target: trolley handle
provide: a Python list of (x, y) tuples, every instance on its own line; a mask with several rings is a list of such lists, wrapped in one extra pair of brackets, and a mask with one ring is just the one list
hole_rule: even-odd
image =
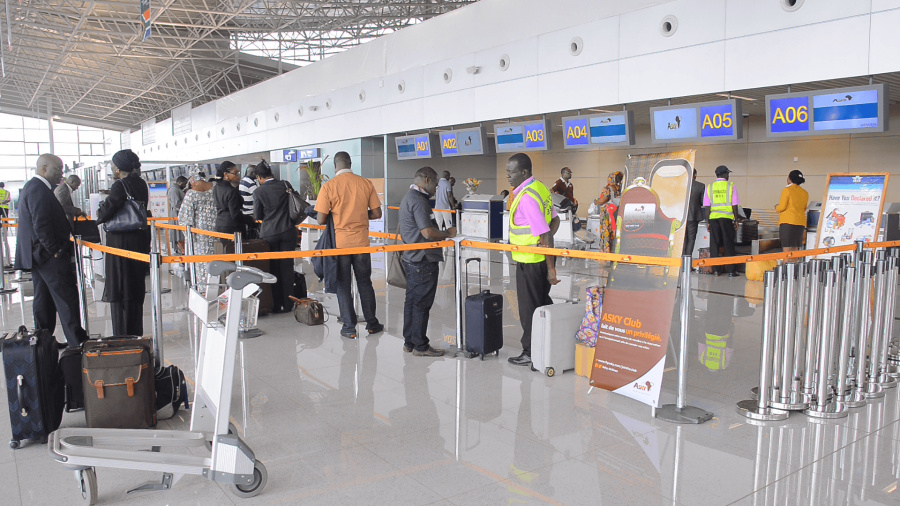
[(468, 266), (470, 262), (475, 261), (479, 263), (478, 278), (479, 283), (479, 287), (478, 294), (482, 294), (482, 282), (480, 264), (482, 258), (476, 257), (466, 259), (465, 265), (466, 281), (466, 293), (468, 296), (469, 286)]

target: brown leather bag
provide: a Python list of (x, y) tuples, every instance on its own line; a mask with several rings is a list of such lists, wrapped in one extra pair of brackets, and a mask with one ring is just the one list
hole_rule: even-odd
[(327, 313), (321, 303), (315, 299), (309, 298), (298, 299), (292, 296), (290, 298), (295, 304), (293, 311), (294, 316), (296, 320), (309, 326), (320, 325), (324, 324)]
[(157, 422), (157, 412), (155, 402), (155, 375), (151, 339), (129, 337), (86, 341), (84, 345), (84, 353), (82, 358), (85, 416), (88, 428), (129, 428), (140, 429), (154, 427)]

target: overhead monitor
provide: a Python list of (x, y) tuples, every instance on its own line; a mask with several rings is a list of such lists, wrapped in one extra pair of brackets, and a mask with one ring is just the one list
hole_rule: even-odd
[(766, 126), (767, 136), (772, 138), (855, 133), (865, 133), (884, 132), (888, 130), (888, 88), (883, 84), (787, 94), (770, 95), (766, 97)]
[(634, 145), (633, 116), (633, 111), (624, 111), (599, 115), (567, 117), (562, 119), (564, 146), (567, 149), (587, 148), (600, 145)]
[(482, 131), (480, 127), (443, 132), (440, 133), (441, 151), (443, 157), (449, 157), (475, 155), (480, 155), (484, 154), (484, 149)]
[(494, 125), (496, 149), (498, 153), (503, 153), (533, 151), (543, 151), (548, 149), (549, 145), (549, 136), (545, 120), (516, 123), (500, 124)]
[(431, 158), (431, 151), (429, 134), (425, 133), (424, 134), (396, 137), (397, 156), (398, 160), (420, 159)]
[(673, 106), (651, 108), (651, 135), (653, 143), (692, 142), (705, 142), (723, 140), (734, 140), (742, 138), (743, 131), (742, 110), (742, 102), (736, 98), (728, 100)]
[(306, 149), (301, 149), (297, 150), (297, 161), (303, 161), (312, 160), (321, 157), (321, 152), (320, 148), (308, 148)]

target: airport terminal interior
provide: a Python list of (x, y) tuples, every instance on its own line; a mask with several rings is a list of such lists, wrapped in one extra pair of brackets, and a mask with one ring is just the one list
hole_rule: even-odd
[[(89, 427), (85, 410), (65, 411), (57, 432), (0, 450), (0, 502), (5, 505), (105, 504), (599, 505), (900, 505), (900, 324), (896, 324), (900, 254), (900, 0), (401, 0), (249, 2), (74, 2), (8, 1), (0, 13), (0, 178), (12, 200), (0, 239), (16, 255), (19, 197), (43, 153), (55, 153), (81, 182), (73, 202), (94, 219), (114, 180), (113, 154), (130, 148), (149, 187), (153, 245), (143, 311), (144, 331), (161, 363), (183, 370), (190, 403), (143, 432)], [(258, 311), (268, 278), (253, 270), (257, 253), (222, 256), (238, 274), (205, 277), (176, 239), (177, 217), (166, 195), (181, 175), (195, 182), (229, 159), (243, 172), (264, 160), (311, 203), (333, 177), (337, 153), (349, 153), (352, 171), (372, 182), (384, 215), (369, 222), (373, 286), (382, 332), (343, 337), (337, 297), (316, 274), (311, 257), (322, 234), (314, 216), (299, 224), (293, 269), (325, 311), (324, 323), (306, 326), (289, 313)], [(452, 175), (458, 207), (446, 214), (460, 236), (444, 245), (427, 335), (443, 357), (418, 356), (404, 350), (404, 289), (387, 283), (399, 209), (419, 168)], [(510, 156), (526, 152), (536, 180), (551, 188), (569, 168), (572, 195), (551, 199), (561, 223), (553, 238), (558, 282), (549, 295), (564, 320), (536, 312), (532, 368), (509, 363), (523, 351), (517, 270), (526, 257), (509, 225), (516, 203), (508, 176)], [(93, 340), (114, 336), (110, 305), (102, 301), (109, 257), (123, 253), (103, 247), (110, 233), (101, 224), (102, 244), (81, 244), (75, 264), (83, 324)], [(721, 166), (738, 198), (734, 259), (721, 259), (707, 220), (689, 216), (692, 174), (711, 189)], [(4, 354), (21, 326), (34, 327), (32, 273), (7, 269), (0, 273), (0, 335)], [(468, 308), (483, 289), (503, 298), (494, 333), (503, 346), (484, 355), (471, 353), (482, 315)], [(800, 246), (791, 251), (776, 206), (797, 173), (808, 196), (797, 235)], [(11, 372), (4, 359), (10, 417), (0, 416), (0, 436), (20, 431), (21, 377)], [(694, 247), (682, 247), (690, 223), (699, 227)], [(86, 395), (103, 399), (104, 386), (85, 381)], [(612, 183), (616, 209), (599, 199)], [(0, 247), (0, 265), (13, 264), (9, 252)], [(257, 286), (238, 292), (245, 279)]]

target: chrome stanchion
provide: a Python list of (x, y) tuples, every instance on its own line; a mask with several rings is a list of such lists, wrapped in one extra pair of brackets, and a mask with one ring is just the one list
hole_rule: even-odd
[(875, 284), (873, 309), (871, 327), (871, 346), (867, 363), (867, 369), (865, 396), (869, 398), (878, 398), (885, 396), (883, 388), (878, 382), (879, 374), (879, 356), (883, 334), (885, 315), (885, 308), (884, 304), (886, 276), (886, 262), (883, 258), (883, 251), (879, 251), (879, 258), (875, 263)]
[(844, 281), (842, 303), (840, 333), (840, 346), (838, 358), (838, 372), (835, 384), (835, 393), (838, 400), (846, 405), (848, 400), (852, 398), (850, 385), (848, 381), (850, 359), (852, 351), (853, 314), (854, 310), (853, 303), (858, 297), (858, 287), (856, 271), (856, 267), (846, 267), (843, 272)]
[(777, 409), (786, 410), (801, 410), (806, 408), (808, 404), (801, 402), (799, 390), (794, 388), (799, 386), (795, 356), (796, 350), (795, 346), (797, 317), (799, 304), (796, 277), (798, 264), (790, 263), (782, 266), (784, 276), (782, 280), (783, 289), (784, 295), (783, 303), (784, 307), (783, 327), (779, 329), (782, 336), (778, 336), (778, 340), (782, 342), (782, 353), (783, 359), (779, 361), (780, 370), (773, 367), (774, 373), (781, 376), (780, 382), (779, 397), (774, 397), (777, 389), (773, 388), (773, 396), (769, 406)]
[(454, 245), (455, 291), (456, 331), (456, 349), (452, 351), (451, 355), (458, 358), (472, 358), (476, 354), (466, 351), (466, 347), (463, 320), (463, 308), (464, 300), (467, 294), (464, 293), (465, 285), (465, 281), (463, 278), (463, 266), (461, 241), (466, 239), (460, 235), (452, 238)]
[(860, 407), (866, 403), (867, 377), (867, 357), (868, 339), (871, 316), (870, 302), (872, 266), (869, 255), (863, 255), (859, 273), (859, 293), (857, 325), (855, 329), (856, 334), (855, 359), (855, 381), (851, 399), (847, 405), (852, 407)]
[[(162, 369), (163, 345), (162, 293), (160, 281), (160, 258), (159, 249), (156, 241), (151, 241), (150, 263), (151, 295), (152, 334), (153, 340), (155, 369), (158, 373)], [(156, 229), (154, 225), (150, 225), (152, 229)], [(155, 234), (155, 230), (151, 231)]]
[(892, 255), (887, 256), (885, 265), (886, 271), (884, 276), (885, 280), (883, 308), (884, 315), (883, 327), (880, 345), (878, 353), (875, 357), (878, 361), (878, 383), (884, 389), (897, 387), (897, 380), (888, 373), (888, 354), (892, 339), (893, 325), (894, 316), (893, 312), (896, 293), (897, 281), (897, 258)]
[[(192, 228), (189, 226), (185, 226), (185, 254), (189, 257), (194, 255), (193, 239)], [(189, 274), (189, 286), (196, 289), (198, 284), (196, 268), (196, 264), (192, 262), (186, 264)]]
[(74, 247), (75, 255), (75, 264), (76, 284), (79, 301), (79, 314), (82, 327), (87, 335), (90, 335), (89, 326), (88, 305), (85, 284), (86, 280), (84, 275), (83, 256), (82, 247), (80, 243), (81, 236), (75, 236), (75, 243)]
[(835, 397), (830, 398), (828, 384), (829, 374), (833, 360), (832, 355), (836, 317), (834, 310), (836, 283), (836, 273), (830, 269), (825, 272), (823, 292), (822, 319), (822, 336), (819, 348), (818, 367), (816, 382), (816, 402), (803, 412), (811, 417), (832, 419), (847, 416), (848, 412), (846, 406)]
[(803, 382), (803, 372), (807, 349), (806, 315), (808, 310), (809, 296), (810, 271), (808, 262), (797, 264), (797, 287), (795, 321), (793, 329), (794, 341), (791, 394), (789, 404), (797, 406), (806, 406), (801, 393)]
[[(14, 288), (7, 288), (6, 279), (6, 272), (7, 272), (5, 267), (9, 261), (6, 257), (5, 247), (0, 247), (0, 293), (2, 295), (15, 293), (18, 290)], [(1, 229), (5, 231), (5, 226)]]
[(803, 387), (801, 391), (802, 397), (802, 402), (811, 403), (815, 400), (815, 369), (817, 361), (818, 343), (820, 328), (820, 292), (822, 278), (821, 261), (812, 259), (809, 263), (809, 288), (808, 319), (806, 341), (806, 355), (804, 360)]
[(787, 359), (785, 355), (785, 344), (787, 337), (784, 331), (786, 316), (786, 306), (788, 302), (786, 298), (786, 269), (784, 263), (774, 268), (775, 278), (775, 318), (773, 338), (773, 373), (771, 384), (770, 406), (782, 410), (786, 409), (778, 405), (782, 396), (783, 369)]
[(678, 359), (678, 383), (676, 393), (676, 403), (664, 405), (655, 410), (655, 417), (675, 423), (685, 423), (700, 424), (712, 419), (714, 414), (700, 408), (687, 405), (686, 396), (687, 381), (686, 376), (687, 366), (691, 287), (690, 279), (691, 267), (691, 258), (688, 254), (682, 257), (681, 279), (680, 348)]
[[(242, 236), (241, 232), (235, 232), (233, 242), (234, 240), (234, 250), (235, 254), (243, 254), (242, 247)], [(236, 260), (234, 265), (242, 266), (242, 261)]]
[(772, 345), (774, 337), (775, 272), (769, 271), (764, 273), (764, 299), (762, 329), (761, 358), (758, 394), (758, 400), (743, 400), (737, 403), (737, 413), (753, 420), (768, 421), (784, 420), (788, 418), (789, 413), (785, 411), (774, 409), (769, 406), (769, 396), (771, 392), (770, 383), (773, 374), (772, 365)]
[[(243, 301), (241, 301), (242, 309), (244, 313), (240, 327), (239, 338), (244, 339), (252, 339), (264, 335), (264, 331), (255, 326), (249, 326), (250, 322), (256, 318), (248, 312), (254, 309), (253, 305), (248, 304), (246, 311), (243, 305)], [(234, 250), (235, 254), (242, 254), (242, 234), (239, 232), (234, 232)], [(242, 261), (238, 260), (234, 263), (238, 266), (242, 265)], [(258, 305), (255, 309), (258, 315)], [(243, 355), (243, 347), (242, 346), (241, 351)], [(243, 356), (241, 358), (243, 361)]]

